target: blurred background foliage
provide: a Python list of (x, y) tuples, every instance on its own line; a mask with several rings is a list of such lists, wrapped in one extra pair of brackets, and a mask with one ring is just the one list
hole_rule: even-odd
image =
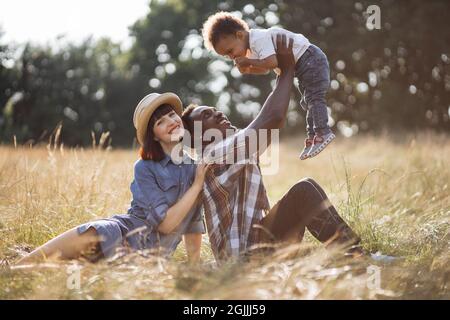
[[(231, 62), (205, 50), (203, 46), (200, 29), (207, 16), (219, 10), (231, 11), (241, 16), (253, 27), (280, 26), (303, 34), (324, 50), (330, 61), (332, 81), (328, 99), (332, 124), (337, 132), (349, 136), (363, 132), (433, 129), (450, 133), (450, 30), (448, 23), (450, 4), (447, 0), (422, 1), (418, 0), (345, 1), (331, 0), (258, 0), (248, 1), (152, 0), (147, 13), (130, 27), (131, 47), (126, 49), (106, 38), (95, 41), (89, 38), (80, 44), (67, 43), (63, 38), (57, 40), (57, 46), (27, 44), (17, 45), (4, 43), (0, 32), (0, 138), (3, 143), (12, 143), (14, 135), (19, 143), (37, 143), (46, 141), (58, 124), (63, 124), (62, 139), (66, 145), (87, 145), (91, 143), (91, 131), (98, 135), (109, 130), (116, 146), (131, 146), (134, 138), (132, 115), (137, 103), (146, 93), (172, 91), (179, 94), (185, 104), (192, 103), (212, 105), (226, 112), (236, 125), (245, 126), (256, 115), (272, 87), (276, 75), (256, 76), (241, 76)], [(304, 113), (298, 109), (299, 92), (293, 91), (286, 133), (293, 134), (304, 131)], [(381, 8), (381, 30), (366, 29), (366, 9), (373, 3)]]

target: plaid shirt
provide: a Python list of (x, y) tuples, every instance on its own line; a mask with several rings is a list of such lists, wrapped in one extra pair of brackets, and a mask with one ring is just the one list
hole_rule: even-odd
[(258, 231), (253, 225), (259, 224), (269, 208), (269, 203), (259, 167), (257, 150), (249, 153), (248, 142), (246, 138), (246, 130), (244, 129), (224, 140), (207, 146), (204, 153), (204, 160), (208, 163), (214, 163), (205, 178), (203, 193), (203, 202), (208, 232), (212, 250), (217, 261), (231, 257), (237, 257), (258, 242)]

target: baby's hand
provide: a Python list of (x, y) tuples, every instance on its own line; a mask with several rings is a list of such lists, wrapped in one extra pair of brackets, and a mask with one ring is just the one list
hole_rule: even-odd
[(249, 72), (249, 67), (244, 67), (246, 68), (240, 67), (237, 65), (236, 66), (241, 74), (248, 74)]
[(237, 57), (235, 60), (235, 62), (236, 66), (240, 69), (244, 69), (250, 67), (251, 64), (250, 63), (249, 59), (246, 57)]

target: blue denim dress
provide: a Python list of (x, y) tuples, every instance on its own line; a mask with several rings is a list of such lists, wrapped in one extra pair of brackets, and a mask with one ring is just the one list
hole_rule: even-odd
[(96, 230), (101, 239), (100, 246), (103, 256), (108, 257), (112, 256), (118, 247), (125, 246), (137, 250), (158, 248), (166, 254), (173, 253), (180, 241), (183, 234), (192, 233), (205, 233), (205, 227), (200, 205), (192, 208), (185, 218), (175, 230), (169, 234), (162, 234), (157, 231), (158, 226), (164, 219), (169, 208), (177, 202), (192, 185), (195, 175), (196, 167), (194, 163), (190, 164), (185, 158), (181, 164), (174, 164), (167, 154), (164, 159), (158, 162), (150, 160), (138, 160), (134, 167), (134, 180), (131, 184), (132, 202), (127, 214), (116, 215), (109, 218), (88, 222), (77, 227), (78, 234), (82, 234), (92, 227)]

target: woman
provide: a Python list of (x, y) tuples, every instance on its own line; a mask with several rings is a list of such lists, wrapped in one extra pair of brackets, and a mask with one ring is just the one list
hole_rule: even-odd
[(64, 259), (74, 259), (84, 256), (92, 260), (113, 255), (117, 248), (123, 246), (133, 249), (157, 249), (165, 254), (170, 254), (175, 250), (183, 234), (188, 255), (190, 261), (197, 261), (200, 255), (201, 235), (205, 230), (198, 200), (203, 184), (207, 166), (201, 164), (197, 166), (188, 162), (186, 157), (179, 153), (184, 129), (180, 116), (182, 111), (182, 104), (178, 96), (172, 93), (157, 94), (153, 93), (143, 98), (136, 107), (133, 119), (138, 141), (141, 146), (140, 152), (141, 158), (134, 165), (134, 180), (131, 184), (132, 200), (128, 213), (86, 223), (70, 230), (51, 240), (21, 259), (18, 263), (22, 264), (48, 257), (58, 256)]

